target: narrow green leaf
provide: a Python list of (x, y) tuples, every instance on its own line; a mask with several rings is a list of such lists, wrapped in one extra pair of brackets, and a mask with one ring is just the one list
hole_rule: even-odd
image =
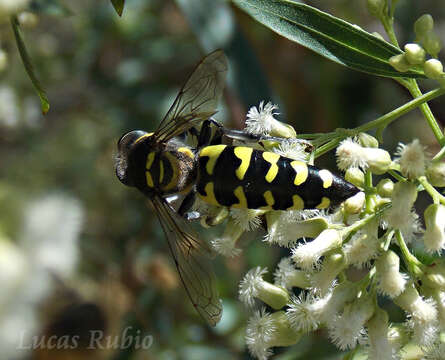
[(249, 14), (256, 20), (281, 35), (310, 49), (332, 61), (359, 71), (381, 76), (419, 78), (424, 77), (423, 72), (416, 69), (402, 73), (395, 70), (388, 62), (390, 57), (402, 53), (400, 49), (352, 24), (307, 5), (288, 0), (233, 0), (238, 6)]
[(111, 0), (111, 2), (115, 10), (119, 16), (122, 16), (123, 11), (125, 2), (125, 0)]
[(41, 85), (40, 82), (35, 74), (31, 59), (28, 53), (20, 31), (19, 24), (16, 16), (11, 16), (11, 23), (14, 34), (19, 52), (26, 71), (40, 99), (42, 113), (45, 114), (49, 111), (50, 105), (45, 91)]

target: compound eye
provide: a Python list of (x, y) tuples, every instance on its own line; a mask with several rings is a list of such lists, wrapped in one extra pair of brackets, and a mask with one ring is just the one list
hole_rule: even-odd
[(132, 146), (138, 139), (147, 134), (145, 131), (138, 130), (134, 130), (129, 132), (125, 134), (119, 139), (118, 143), (118, 147), (119, 153), (123, 155), (128, 153)]

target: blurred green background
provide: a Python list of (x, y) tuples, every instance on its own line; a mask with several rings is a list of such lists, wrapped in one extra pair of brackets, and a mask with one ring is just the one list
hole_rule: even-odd
[[(0, 338), (1, 358), (70, 359), (249, 359), (244, 342), (244, 329), (248, 315), (237, 297), (238, 283), (247, 270), (258, 265), (267, 266), (271, 273), (286, 250), (270, 247), (261, 241), (264, 234), (260, 231), (244, 235), (241, 242), (243, 253), (234, 259), (217, 258), (214, 263), (224, 307), (224, 318), (215, 329), (208, 328), (195, 313), (180, 283), (157, 220), (141, 194), (120, 184), (114, 173), (114, 157), (117, 141), (124, 132), (134, 129), (153, 130), (169, 107), (181, 85), (198, 61), (207, 53), (217, 48), (224, 49), (230, 60), (229, 78), (218, 118), (229, 127), (242, 128), (247, 110), (263, 100), (277, 103), (281, 109), (279, 119), (293, 125), (298, 132), (325, 132), (340, 127), (354, 127), (380, 116), (409, 100), (408, 93), (392, 80), (354, 72), (324, 59), (268, 30), (225, 1), (207, 0), (127, 0), (122, 18), (118, 17), (109, 1), (61, 1), (33, 2), (35, 13), (19, 15), (27, 46), (52, 107), (46, 116), (41, 115), (38, 101), (17, 52), (9, 22), (4, 19), (0, 25), (1, 47), (7, 56), (7, 63), (0, 75), (0, 247)], [(401, 45), (413, 39), (412, 23), (427, 11), (433, 14), (440, 37), (445, 38), (445, 6), (439, 1), (400, 0), (396, 29)], [(435, 140), (417, 110), (395, 123), (386, 131), (384, 147), (393, 151), (399, 141), (409, 141), (415, 136), (434, 153)], [(365, 1), (307, 1), (307, 3), (369, 30), (384, 33), (377, 21), (368, 15)], [(275, 359), (335, 359), (341, 356), (320, 332), (305, 338), (294, 347), (275, 350)], [(152, 343), (148, 350), (122, 349), (87, 349), (89, 330), (102, 330), (112, 337), (130, 326), (134, 336), (151, 336)], [(54, 350), (46, 349), (28, 350), (34, 336), (79, 335), (79, 346), (74, 349)], [(322, 157), (317, 164), (335, 170), (335, 160), (332, 153)], [(444, 120), (445, 108), (434, 101), (431, 106), (439, 121)], [(207, 240), (220, 234), (223, 226), (201, 233)]]

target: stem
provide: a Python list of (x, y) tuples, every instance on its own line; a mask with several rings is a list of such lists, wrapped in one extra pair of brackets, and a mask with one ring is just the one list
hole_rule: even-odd
[[(420, 105), (420, 110), (421, 110), (429, 125), (440, 145), (443, 146), (445, 143), (445, 137), (432, 112), (428, 104), (424, 103)], [(414, 79), (409, 79), (407, 87), (411, 94), (414, 98), (418, 98), (423, 95), (417, 83)]]
[(372, 211), (372, 204), (370, 190), (372, 190), (372, 175), (371, 171), (367, 170), (365, 174), (365, 184), (366, 204), (366, 213), (371, 213)]
[(381, 21), (389, 38), (391, 43), (397, 47), (400, 48), (397, 38), (395, 34), (393, 25), (394, 21), (393, 17), (391, 16), (392, 17), (387, 17), (381, 18)]
[(406, 179), (395, 171), (393, 170), (389, 170), (388, 173), (396, 179), (396, 180), (404, 182), (405, 180), (406, 182)]
[[(363, 125), (350, 130), (349, 135), (364, 132), (380, 127), (389, 125), (393, 121), (424, 103), (445, 94), (445, 88), (438, 88), (422, 95), (378, 118)], [(340, 141), (344, 139), (347, 135), (340, 135), (315, 150), (315, 159), (335, 148)], [(443, 138), (443, 134), (439, 135)]]
[(378, 127), (382, 126), (386, 126), (399, 117), (419, 106), (424, 103), (442, 95), (445, 94), (445, 88), (437, 88), (422, 95), (401, 106), (386, 114), (376, 119), (354, 129), (355, 132), (365, 132)]
[(384, 236), (385, 241), (383, 245), (383, 250), (386, 251), (388, 250), (392, 239), (393, 239), (395, 231), (393, 230), (388, 230)]
[(381, 215), (385, 211), (391, 207), (391, 204), (385, 204), (380, 208), (373, 213), (373, 214), (369, 215), (366, 217), (355, 222), (351, 225), (343, 229), (344, 236), (348, 236), (351, 232), (356, 231), (363, 227), (363, 226), (367, 224), (375, 218)]
[(441, 203), (445, 205), (445, 197), (441, 194), (430, 184), (425, 176), (422, 176), (418, 178), (419, 183), (421, 184), (431, 197), (432, 198), (434, 203), (437, 204)]
[(404, 260), (405, 263), (410, 272), (417, 276), (421, 276), (422, 272), (421, 268), (423, 265), (415, 256), (411, 254), (403, 238), (401, 231), (398, 228), (395, 232), (396, 237), (398, 245), (401, 250)]

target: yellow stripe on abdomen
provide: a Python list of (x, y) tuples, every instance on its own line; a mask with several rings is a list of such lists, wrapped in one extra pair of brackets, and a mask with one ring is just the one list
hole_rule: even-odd
[(220, 205), (216, 199), (214, 192), (214, 184), (213, 182), (209, 182), (205, 185), (204, 190), (206, 194), (206, 195), (199, 193), (198, 194), (199, 197), (206, 202), (212, 205), (219, 206), (221, 206)]
[(270, 163), (271, 165), (266, 175), (265, 176), (266, 182), (270, 183), (274, 180), (278, 173), (279, 169), (277, 163), (280, 157), (278, 154), (270, 152), (263, 152), (262, 156), (264, 160)]
[(294, 181), (294, 184), (297, 186), (302, 184), (307, 180), (308, 176), (308, 168), (307, 164), (301, 161), (294, 160), (290, 164), (295, 171), (296, 173)]
[(247, 172), (250, 162), (253, 150), (253, 148), (245, 147), (235, 147), (234, 149), (234, 153), (237, 158), (241, 160), (241, 163), (235, 172), (237, 177), (239, 180), (243, 180), (246, 172)]
[(206, 170), (209, 175), (212, 175), (218, 158), (227, 145), (213, 145), (211, 146), (207, 146), (202, 149), (199, 154), (200, 157), (207, 157), (209, 158), (206, 165)]

